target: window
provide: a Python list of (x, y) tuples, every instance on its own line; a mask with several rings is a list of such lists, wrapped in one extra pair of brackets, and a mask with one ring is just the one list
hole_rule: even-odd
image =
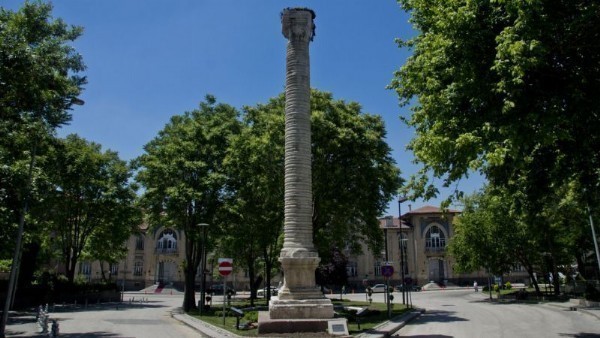
[(91, 263), (89, 262), (82, 262), (80, 266), (80, 274), (87, 275), (87, 276), (91, 275)]
[(380, 261), (376, 261), (375, 263), (374, 270), (374, 275), (377, 276), (381, 276), (381, 263)]
[(113, 275), (117, 275), (118, 273), (118, 263), (112, 263), (110, 266), (110, 274)]
[(407, 257), (408, 251), (407, 253), (408, 239), (407, 234), (401, 232), (398, 236), (398, 243), (400, 254), (400, 266), (401, 272), (403, 270), (405, 275), (409, 274), (408, 273), (408, 262)]
[(144, 241), (145, 239), (143, 235), (137, 235), (136, 240), (136, 250), (144, 250)]
[(434, 225), (429, 228), (426, 234), (426, 241), (425, 246), (427, 250), (432, 251), (443, 251), (445, 247), (445, 235), (438, 226)]
[(171, 229), (167, 229), (162, 232), (158, 240), (157, 245), (157, 251), (165, 253), (172, 253), (177, 252), (177, 236), (175, 232)]
[(350, 262), (350, 260), (347, 264), (346, 268), (347, 276), (350, 277), (355, 277), (358, 275), (357, 268), (357, 263), (355, 262)]
[(139, 261), (136, 261), (134, 264), (134, 276), (142, 276), (143, 274), (143, 262)]

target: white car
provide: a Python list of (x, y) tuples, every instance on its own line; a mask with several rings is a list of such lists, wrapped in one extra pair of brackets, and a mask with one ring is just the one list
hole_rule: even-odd
[[(257, 297), (265, 297), (266, 295), (267, 289), (266, 287), (258, 290), (257, 291)], [(275, 287), (272, 286), (270, 287), (271, 291), (271, 296), (276, 296), (278, 293), (278, 289)]]
[(371, 287), (373, 293), (384, 293), (386, 289), (386, 285), (384, 284), (376, 284)]

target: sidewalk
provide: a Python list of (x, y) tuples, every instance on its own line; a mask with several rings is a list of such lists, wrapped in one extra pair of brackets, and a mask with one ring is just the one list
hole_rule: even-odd
[(572, 301), (568, 302), (548, 302), (543, 305), (565, 309), (563, 310), (577, 311), (594, 317), (600, 320), (600, 307), (584, 307), (577, 304)]
[(47, 333), (42, 335), (40, 326), (36, 323), (36, 317), (34, 312), (22, 311), (10, 311), (5, 333), (6, 337), (48, 337)]

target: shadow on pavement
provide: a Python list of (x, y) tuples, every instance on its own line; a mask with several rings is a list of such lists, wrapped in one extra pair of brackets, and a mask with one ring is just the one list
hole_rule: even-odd
[(103, 311), (124, 310), (146, 308), (164, 308), (169, 306), (162, 304), (158, 301), (149, 301), (147, 302), (137, 302), (109, 303), (91, 304), (87, 306), (77, 305), (78, 306), (70, 305), (58, 305), (50, 307), (49, 310), (50, 314), (55, 313), (74, 312), (97, 311)]
[(35, 315), (31, 313), (25, 312), (19, 312), (17, 313), (11, 312), (9, 316), (7, 321), (7, 325), (16, 325), (25, 324), (33, 322), (35, 322)]
[(401, 337), (418, 338), (453, 338), (453, 336), (443, 335), (436, 334), (432, 335), (415, 335), (403, 336)]
[(132, 337), (124, 337), (114, 333), (106, 332), (87, 332), (85, 333), (60, 333), (59, 337), (78, 338), (84, 338), (105, 337), (110, 337), (129, 338), (134, 338)]
[(563, 337), (585, 338), (600, 338), (600, 334), (594, 333), (574, 333), (576, 334), (561, 333), (560, 336)]
[(411, 325), (418, 325), (427, 324), (433, 322), (441, 322), (439, 323), (448, 322), (467, 321), (469, 320), (461, 317), (458, 317), (454, 315), (457, 312), (451, 311), (445, 311), (435, 310), (433, 311), (428, 311), (424, 313), (416, 320), (411, 322)]

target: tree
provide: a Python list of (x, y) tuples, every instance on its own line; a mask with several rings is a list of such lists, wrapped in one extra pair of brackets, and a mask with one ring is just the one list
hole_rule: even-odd
[[(381, 251), (383, 237), (379, 228), (378, 217), (384, 212), (388, 202), (396, 192), (400, 184), (399, 171), (390, 155), (391, 150), (385, 141), (385, 129), (382, 119), (378, 116), (363, 113), (358, 103), (347, 103), (341, 100), (334, 100), (331, 94), (312, 89), (311, 96), (312, 126), (313, 212), (312, 218), (314, 242), (324, 265), (332, 259), (331, 247), (348, 248), (354, 253), (359, 253), (361, 241), (367, 242), (374, 253)], [(283, 176), (284, 154), (283, 147), (285, 98), (283, 94), (264, 104), (245, 108), (246, 129), (240, 135), (230, 153), (228, 165), (231, 170), (233, 210), (244, 219), (232, 223), (246, 233), (243, 244), (251, 245), (249, 241), (255, 238), (257, 252), (268, 247), (267, 260), (274, 261), (278, 252), (275, 248), (283, 227)], [(235, 246), (239, 253), (241, 247)]]
[(461, 199), (463, 210), (454, 227), (454, 234), (449, 245), (449, 250), (456, 262), (455, 267), (457, 271), (468, 272), (476, 271), (483, 268), (490, 274), (500, 276), (511, 271), (514, 266), (521, 264), (525, 268), (538, 291), (537, 281), (534, 277), (534, 263), (538, 260), (540, 244), (535, 235), (524, 223), (520, 214), (514, 208), (513, 202), (517, 195), (509, 199), (505, 191), (488, 186), (479, 192)]
[(239, 113), (232, 107), (225, 104), (217, 104), (214, 97), (207, 95), (204, 102), (200, 103), (199, 109), (179, 115), (175, 115), (155, 139), (148, 143), (144, 148), (146, 153), (135, 161), (140, 170), (136, 178), (146, 189), (140, 201), (148, 213), (151, 226), (168, 226), (183, 230), (186, 234), (185, 249), (186, 260), (184, 265), (185, 287), (183, 305), (185, 312), (196, 307), (194, 296), (195, 277), (201, 257), (202, 248), (207, 242), (201, 243), (200, 229), (197, 225), (201, 223), (210, 223), (208, 236), (214, 241), (219, 237), (221, 225), (219, 215), (223, 202), (226, 177), (223, 168), (223, 161), (232, 136), (239, 133), (240, 123), (237, 119)]
[(27, 201), (36, 188), (31, 186), (36, 183), (39, 172), (36, 165), (36, 157), (43, 157), (48, 138), (52, 138), (56, 128), (70, 121), (71, 117), (70, 111), (72, 104), (82, 102), (77, 98), (86, 82), (85, 78), (77, 75), (85, 69), (81, 56), (68, 44), (78, 38), (83, 30), (79, 27), (68, 26), (62, 20), (52, 18), (51, 13), (53, 7), (49, 4), (27, 2), (16, 13), (0, 7), (0, 136), (0, 207), (0, 220), (5, 226), (0, 238), (3, 244), (0, 253), (4, 258), (9, 255), (6, 249), (11, 248), (17, 233), (17, 224), (27, 211)]
[[(256, 296), (258, 269), (258, 258), (262, 258), (265, 274), (265, 286), (271, 287), (271, 273), (276, 264), (282, 245), (282, 234), (284, 215), (284, 148), (283, 130), (284, 116), (279, 106), (269, 107), (259, 105), (255, 107), (245, 107), (243, 118), (244, 126), (241, 132), (233, 138), (224, 163), (228, 178), (228, 191), (227, 208), (230, 219), (227, 235), (224, 239), (224, 246), (229, 249), (227, 253), (242, 262), (248, 271), (251, 287), (251, 302)], [(270, 293), (266, 292), (266, 297), (270, 298)]]
[[(2, 248), (13, 247), (9, 243), (16, 242), (14, 252), (9, 285), (0, 328), (0, 336), (4, 334), (20, 259), (25, 220), (37, 175), (36, 158), (45, 139), (52, 135), (57, 127), (69, 121), (72, 116), (68, 113), (72, 104), (81, 102), (78, 97), (86, 80), (77, 74), (85, 69), (81, 57), (68, 43), (75, 40), (82, 32), (81, 28), (68, 26), (61, 20), (51, 18), (52, 5), (26, 2), (18, 12), (12, 12), (0, 7), (0, 136), (0, 208), (0, 222), (5, 225), (0, 238)], [(0, 253), (6, 258), (7, 254), (3, 249)]]
[(405, 187), (416, 197), (433, 197), (437, 192), (429, 177), (443, 178), (445, 187), (467, 176), (471, 170), (481, 171), (493, 185), (511, 188), (523, 187), (530, 202), (550, 192), (554, 183), (575, 180), (586, 190), (584, 201), (597, 201), (600, 181), (600, 137), (597, 132), (600, 125), (600, 46), (597, 42), (600, 31), (600, 3), (582, 0), (570, 1), (471, 1), (457, 0), (445, 1), (401, 0), (402, 7), (411, 13), (411, 21), (418, 34), (412, 39), (400, 42), (400, 46), (412, 48), (413, 54), (396, 74), (390, 86), (397, 92), (402, 104), (412, 104), (412, 116), (405, 120), (417, 133), (409, 145), (422, 168)]
[(528, 204), (525, 194), (514, 194), (501, 187), (486, 186), (481, 192), (462, 198), (464, 209), (455, 226), (455, 233), (450, 242), (450, 251), (455, 259), (457, 270), (469, 272), (483, 268), (496, 276), (509, 272), (517, 263), (525, 268), (537, 291), (540, 292), (536, 275), (547, 277), (551, 274), (554, 282), (554, 290), (557, 295), (560, 289), (558, 272), (560, 268), (566, 275), (568, 266), (585, 250), (591, 250), (591, 243), (585, 243), (585, 212), (579, 208), (574, 192), (576, 188), (572, 183), (561, 187), (560, 192), (549, 197), (541, 213), (535, 213), (523, 206)]
[(347, 284), (348, 277), (347, 268), (348, 261), (342, 251), (337, 248), (332, 248), (330, 256), (331, 258), (328, 263), (319, 266), (316, 272), (316, 281), (322, 288), (327, 285), (331, 287), (333, 286), (337, 286), (341, 288)]
[[(48, 177), (53, 189), (47, 193), (36, 214), (41, 215), (49, 233), (53, 234), (60, 249), (68, 281), (73, 282), (77, 265), (83, 252), (88, 250), (97, 256), (107, 255), (106, 251), (124, 247), (125, 241), (137, 225), (141, 223), (141, 212), (134, 204), (136, 197), (135, 187), (130, 184), (131, 172), (125, 161), (120, 160), (117, 154), (109, 150), (102, 152), (100, 145), (86, 140), (72, 134), (58, 141), (52, 152), (53, 163), (48, 169)], [(101, 249), (98, 244), (90, 245), (100, 238), (107, 240)]]

